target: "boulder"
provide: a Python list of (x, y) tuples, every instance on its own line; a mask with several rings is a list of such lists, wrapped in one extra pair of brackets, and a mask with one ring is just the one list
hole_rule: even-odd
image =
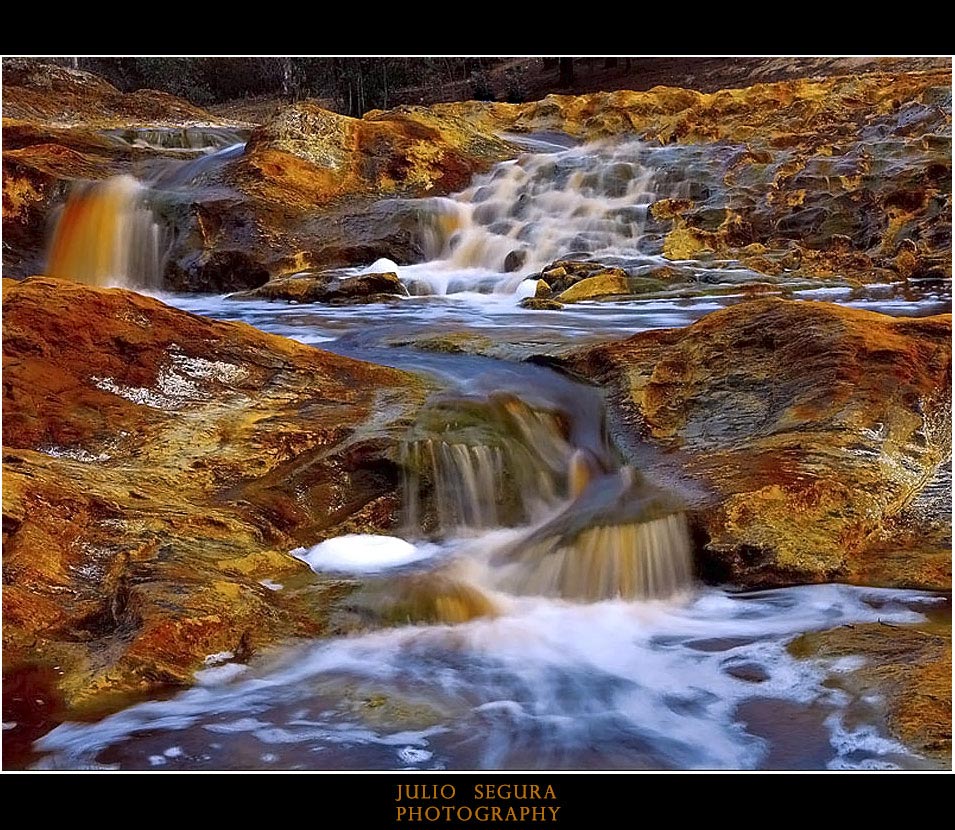
[(556, 299), (562, 303), (569, 303), (617, 295), (626, 295), (631, 293), (627, 274), (617, 269), (598, 272), (594, 275), (581, 280), (559, 294)]
[(538, 297), (525, 297), (519, 304), (521, 308), (529, 310), (561, 310), (564, 306), (562, 302), (550, 299)]
[(392, 527), (400, 506), (396, 443), (427, 393), (418, 380), (402, 372), (347, 359), (238, 324), (202, 319), (138, 294), (40, 278), (3, 283), (3, 398), (4, 670), (12, 676), (36, 666), (52, 671), (65, 718), (89, 707), (108, 708), (165, 686), (187, 684), (207, 660), (244, 659), (261, 648), (289, 636), (315, 636), (330, 629), (329, 606), (349, 585), (312, 576), (288, 551), (329, 536)]
[(253, 132), (246, 153), (233, 172), (233, 179), (243, 191), (271, 202), (312, 210), (315, 205), (346, 195), (373, 194), (377, 197), (445, 194), (465, 187), (474, 173), (486, 169), (495, 162), (514, 156), (515, 148), (492, 133), (455, 114), (438, 112), (424, 107), (400, 107), (390, 111), (370, 113), (361, 119), (336, 114), (307, 101), (284, 108), (273, 119)]
[(256, 289), (230, 295), (230, 299), (242, 300), (253, 299), (281, 300), (303, 303), (315, 303), (348, 304), (378, 302), (409, 295), (406, 289), (394, 272), (351, 275), (330, 271), (317, 274), (299, 274), (273, 280)]
[[(951, 450), (951, 316), (896, 318), (830, 304), (765, 298), (747, 301), (709, 315), (688, 328), (646, 332), (626, 340), (582, 349), (560, 360), (573, 371), (608, 387), (618, 437), (632, 449), (642, 442), (661, 451), (660, 469), (689, 483), (691, 509), (702, 541), (701, 568), (707, 577), (749, 587), (838, 580), (860, 583), (951, 590), (951, 549), (938, 544), (920, 546), (919, 537), (925, 534), (921, 511), (905, 511), (935, 486), (951, 501), (950, 478), (943, 475)], [(951, 537), (951, 521), (947, 516), (933, 538)]]

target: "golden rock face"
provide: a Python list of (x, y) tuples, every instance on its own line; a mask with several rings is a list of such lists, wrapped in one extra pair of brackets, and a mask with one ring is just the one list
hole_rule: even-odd
[(896, 318), (822, 303), (756, 299), (711, 314), (687, 329), (656, 331), (579, 351), (568, 359), (569, 368), (611, 388), (611, 400), (626, 428), (666, 451), (661, 464), (702, 486), (695, 520), (706, 535), (704, 566), (741, 585), (758, 586), (838, 580), (870, 584), (951, 589), (951, 555), (940, 543), (902, 553), (901, 535), (919, 533), (904, 509), (934, 477), (951, 452), (951, 315), (918, 319)]
[(876, 623), (848, 626), (802, 635), (789, 646), (795, 656), (818, 658), (830, 661), (849, 656), (863, 658), (862, 665), (834, 678), (834, 683), (856, 696), (863, 697), (877, 690), (885, 708), (887, 725), (893, 734), (920, 753), (951, 763), (951, 692), (952, 658), (951, 621), (949, 609), (947, 621), (908, 626), (892, 626)]
[[(345, 590), (339, 583), (300, 579), (306, 568), (284, 551), (337, 532), (336, 528), (364, 529), (389, 527), (398, 506), (398, 472), (389, 455), (392, 437), (425, 394), (418, 381), (403, 373), (334, 356), (245, 326), (200, 319), (130, 292), (89, 288), (76, 283), (37, 278), (18, 283), (4, 280), (4, 659), (7, 672), (35, 663), (60, 666), (58, 681), (68, 709), (189, 679), (207, 655), (228, 651), (243, 656), (281, 638), (326, 630), (328, 601)], [(282, 583), (297, 576), (305, 588), (274, 591), (261, 580)]]
[[(691, 196), (661, 200), (652, 212), (667, 256), (673, 259), (712, 255), (736, 259), (760, 273), (810, 279), (835, 276), (858, 283), (924, 276), (951, 277), (951, 80), (949, 72), (935, 70), (791, 80), (707, 93), (665, 87), (574, 96), (551, 95), (530, 104), (462, 102), (372, 112), (355, 120), (304, 102), (284, 108), (254, 130), (246, 152), (214, 175), (215, 194), (166, 210), (181, 245), (174, 249), (164, 279), (177, 290), (231, 290), (255, 287), (269, 278), (300, 269), (301, 263), (322, 268), (367, 264), (382, 256), (413, 262), (423, 255), (400, 216), (368, 216), (370, 205), (383, 198), (447, 194), (465, 187), (473, 175), (519, 151), (499, 136), (506, 132), (563, 131), (584, 141), (615, 137), (640, 138), (651, 148), (682, 147), (680, 163), (700, 186)], [(5, 274), (21, 276), (41, 269), (44, 224), (72, 181), (120, 174), (156, 152), (110, 144), (98, 130), (118, 126), (228, 122), (170, 96), (146, 92), (123, 95), (103, 82), (80, 83), (62, 72), (42, 91), (4, 79), (4, 240)]]

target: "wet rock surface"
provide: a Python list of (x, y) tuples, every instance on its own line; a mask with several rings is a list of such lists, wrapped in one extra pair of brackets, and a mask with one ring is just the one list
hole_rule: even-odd
[(256, 289), (231, 295), (231, 299), (238, 300), (260, 299), (307, 303), (353, 304), (388, 301), (409, 294), (394, 272), (360, 274), (356, 275), (332, 271), (319, 274), (299, 274), (271, 281)]
[[(759, 299), (716, 312), (686, 329), (647, 332), (624, 341), (588, 348), (562, 360), (569, 369), (608, 387), (623, 441), (646, 442), (665, 451), (665, 464), (703, 489), (694, 509), (703, 537), (703, 570), (708, 577), (750, 587), (833, 580), (947, 590), (951, 584), (951, 556), (938, 542), (892, 555), (890, 539), (924, 533), (918, 511), (910, 509), (947, 465), (951, 451), (951, 315), (903, 320), (822, 303)], [(950, 522), (937, 517), (935, 535), (950, 533)]]
[(885, 721), (893, 735), (923, 755), (951, 763), (951, 705), (952, 649), (950, 607), (947, 621), (913, 626), (899, 626), (877, 623), (848, 626), (802, 635), (789, 646), (794, 655), (830, 663), (841, 660), (857, 661), (856, 667), (835, 674), (832, 682), (860, 699), (877, 696), (878, 704), (885, 711)]
[(349, 587), (333, 580), (318, 580), (285, 551), (337, 533), (390, 527), (399, 505), (395, 436), (411, 418), (425, 393), (418, 381), (405, 373), (331, 355), (239, 324), (215, 322), (170, 309), (157, 301), (124, 291), (95, 289), (55, 280), (33, 279), (4, 282), (4, 490), (4, 670), (15, 673), (35, 665), (54, 672), (63, 711), (76, 712), (190, 680), (207, 661), (238, 660), (288, 636), (319, 634), (329, 629), (328, 606)]

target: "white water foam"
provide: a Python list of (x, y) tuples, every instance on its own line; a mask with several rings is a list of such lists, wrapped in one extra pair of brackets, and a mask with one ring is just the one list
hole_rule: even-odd
[[(682, 602), (606, 602), (584, 605), (539, 598), (513, 599), (503, 615), (455, 626), (410, 626), (317, 643), (292, 652), (265, 671), (210, 687), (196, 687), (168, 700), (141, 704), (94, 724), (65, 723), (37, 742), (52, 768), (94, 763), (103, 749), (113, 746), (132, 767), (174, 742), (210, 759), (212, 767), (228, 767), (235, 747), (250, 741), (277, 755), (284, 767), (383, 768), (414, 766), (408, 746), (429, 752), (428, 765), (452, 768), (571, 767), (755, 768), (765, 761), (769, 749), (764, 738), (749, 732), (736, 711), (748, 700), (776, 699), (837, 714), (850, 702), (847, 693), (825, 684), (830, 670), (820, 661), (796, 660), (785, 644), (800, 632), (863, 622), (913, 623), (924, 617), (910, 606), (939, 601), (921, 593), (823, 585), (737, 595), (710, 589)], [(824, 765), (863, 768), (917, 765), (916, 759), (869, 724), (849, 728), (840, 717), (829, 717), (819, 728), (828, 733), (830, 749)], [(417, 701), (419, 723), (404, 725), (398, 716), (390, 727), (366, 719), (351, 700)], [(739, 664), (756, 664), (766, 680), (753, 683), (727, 673)], [(177, 734), (157, 746), (149, 743), (156, 732)], [(209, 734), (229, 739), (213, 750)]]
[(438, 549), (436, 545), (424, 544), (416, 545), (397, 537), (366, 534), (351, 534), (327, 540), (309, 548), (298, 548), (291, 551), (291, 555), (306, 562), (315, 572), (333, 571), (357, 573), (375, 573), (421, 561), (432, 556)]

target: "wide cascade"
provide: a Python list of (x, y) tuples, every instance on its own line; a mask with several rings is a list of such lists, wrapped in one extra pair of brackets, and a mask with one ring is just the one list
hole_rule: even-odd
[(452, 293), (463, 290), (514, 291), (522, 276), (536, 271), (559, 257), (640, 257), (648, 208), (656, 198), (653, 169), (643, 163), (648, 151), (640, 142), (604, 142), (548, 153), (527, 153), (513, 161), (502, 163), (462, 192), (450, 197), (421, 200), (416, 206), (420, 240), (429, 268), (413, 268), (408, 276), (409, 287), (416, 293)]

